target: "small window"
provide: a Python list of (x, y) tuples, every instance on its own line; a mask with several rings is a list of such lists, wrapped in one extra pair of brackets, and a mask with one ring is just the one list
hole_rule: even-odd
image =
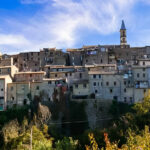
[(3, 91), (3, 88), (0, 90)]
[(143, 91), (144, 95), (146, 93), (146, 89), (144, 89)]
[(93, 82), (93, 86), (96, 86), (96, 82)]
[(101, 86), (103, 86), (103, 82), (101, 82)]
[(48, 81), (48, 84), (51, 84), (51, 81)]
[(36, 89), (39, 90), (39, 86), (37, 86)]
[(93, 78), (96, 78), (96, 75), (94, 73)]
[(80, 78), (82, 78), (82, 73), (80, 73)]
[(78, 84), (77, 85), (76, 83), (75, 88), (78, 88)]
[(86, 88), (87, 86), (87, 84), (83, 84), (83, 87)]
[(116, 82), (114, 82), (114, 86), (116, 86)]
[(55, 77), (57, 77), (57, 74), (55, 74)]
[(13, 86), (11, 86), (11, 91), (13, 91)]
[(11, 97), (11, 100), (14, 100), (14, 97)]
[(110, 89), (110, 93), (114, 92), (113, 91), (113, 89)]
[(140, 74), (138, 72), (137, 75), (138, 79), (140, 76)]
[(101, 75), (99, 75), (99, 80), (101, 77)]
[(98, 93), (97, 89), (96, 91), (95, 89), (95, 93)]
[(145, 68), (143, 68), (143, 71), (145, 71)]
[(106, 85), (109, 86), (109, 82), (106, 82)]
[(145, 78), (145, 73), (143, 73), (143, 77)]
[(32, 77), (32, 74), (30, 74), (30, 77)]
[(124, 85), (126, 85), (126, 81), (124, 81)]
[(124, 98), (124, 102), (127, 102), (127, 98), (125, 96)]
[(124, 90), (125, 94), (126, 92), (126, 87)]
[(66, 78), (68, 75), (66, 72), (65, 74)]
[(143, 62), (143, 65), (145, 65), (145, 62)]
[(72, 76), (72, 73), (70, 73), (70, 76)]

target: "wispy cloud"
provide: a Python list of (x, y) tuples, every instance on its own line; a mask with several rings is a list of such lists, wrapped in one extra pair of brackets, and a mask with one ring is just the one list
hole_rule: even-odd
[[(90, 31), (105, 35), (106, 34), (110, 34), (119, 31), (121, 19), (124, 19), (130, 24), (134, 18), (132, 14), (132, 9), (134, 5), (138, 0), (82, 0), (78, 1), (72, 0), (21, 0), (21, 3), (25, 4), (42, 3), (47, 3), (44, 5), (44, 9), (40, 10), (33, 16), (27, 20), (27, 23), (19, 23), (19, 20), (13, 20), (13, 28), (19, 32), (19, 37), (13, 33), (8, 34), (1, 36), (0, 34), (0, 46), (6, 48), (8, 45), (9, 49), (13, 44), (13, 49), (17, 51), (20, 47), (20, 51), (25, 50), (37, 50), (44, 47), (51, 47), (66, 48), (75, 46), (80, 39), (83, 33), (81, 32), (84, 30)], [(17, 23), (17, 29), (15, 28), (16, 26)]]

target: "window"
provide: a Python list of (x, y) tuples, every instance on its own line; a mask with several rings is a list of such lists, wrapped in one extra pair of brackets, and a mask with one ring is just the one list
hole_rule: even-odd
[(13, 86), (11, 86), (11, 91), (13, 91)]
[(65, 74), (66, 78), (68, 75), (66, 72)]
[(116, 82), (114, 82), (114, 86), (116, 86)]
[(110, 89), (110, 93), (114, 92), (113, 91), (113, 89)]
[(106, 86), (109, 86), (109, 82), (106, 82)]
[(48, 81), (48, 84), (51, 84), (51, 81)]
[(93, 86), (96, 86), (96, 82), (93, 82)]
[(125, 98), (124, 96), (124, 102), (128, 101), (127, 100), (126, 96)]
[(57, 74), (55, 74), (55, 77), (57, 77)]
[(143, 91), (144, 95), (146, 93), (146, 89), (144, 89)]
[(143, 62), (143, 65), (145, 65), (145, 62)]
[(126, 85), (126, 81), (124, 81), (124, 85)]
[(3, 91), (3, 88), (0, 90)]
[(145, 78), (145, 73), (143, 73), (143, 77)]
[(72, 76), (72, 73), (70, 73), (70, 76)]
[(14, 97), (11, 97), (11, 100), (14, 100)]
[(125, 94), (126, 92), (126, 87), (124, 90)]
[(83, 84), (83, 87), (86, 88), (88, 86), (85, 84)]
[(39, 86), (37, 86), (36, 89), (39, 90)]
[(30, 74), (30, 77), (32, 77), (32, 74)]
[(101, 81), (101, 86), (103, 86), (103, 83)]
[(88, 62), (88, 60), (85, 61)]
[(132, 102), (132, 97), (130, 97), (130, 102)]
[(101, 75), (99, 75), (99, 78), (101, 78)]
[(140, 74), (138, 72), (137, 75), (138, 79), (140, 76)]
[(78, 84), (77, 85), (76, 83), (75, 88), (78, 88)]
[(94, 73), (93, 78), (96, 78), (96, 75)]
[(95, 94), (96, 93), (99, 91), (95, 90)]
[(80, 78), (82, 78), (82, 73), (80, 73)]
[(143, 71), (145, 71), (145, 68), (143, 68)]

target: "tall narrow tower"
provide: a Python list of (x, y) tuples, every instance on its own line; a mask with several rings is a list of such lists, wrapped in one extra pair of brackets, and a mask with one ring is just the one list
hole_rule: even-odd
[(126, 29), (125, 24), (123, 19), (122, 22), (120, 32), (120, 45), (127, 45), (126, 34)]

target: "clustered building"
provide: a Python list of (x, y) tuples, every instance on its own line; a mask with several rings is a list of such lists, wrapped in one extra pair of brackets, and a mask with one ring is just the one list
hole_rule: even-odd
[(67, 92), (71, 92), (71, 99), (85, 99), (90, 98), (92, 99), (115, 100), (127, 103), (133, 103), (142, 100), (144, 96), (148, 91), (150, 87), (150, 46), (140, 47), (132, 47), (127, 43), (126, 30), (125, 25), (123, 20), (120, 31), (120, 45), (101, 45), (83, 46), (82, 48), (74, 49), (67, 49), (65, 52), (60, 49), (52, 48), (45, 48), (37, 52), (28, 52), (20, 53), (16, 55), (0, 55), (0, 110), (4, 110), (15, 105), (24, 105), (29, 104), (31, 99), (32, 99), (36, 96), (40, 96), (43, 101), (53, 101), (54, 99), (59, 100), (61, 99), (61, 94)]

